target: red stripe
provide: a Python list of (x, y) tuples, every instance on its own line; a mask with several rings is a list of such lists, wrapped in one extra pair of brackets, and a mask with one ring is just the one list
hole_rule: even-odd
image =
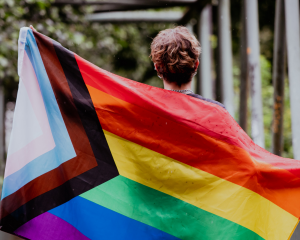
[(168, 119), (174, 119), (182, 124), (216, 139), (220, 140), (239, 147), (247, 151), (251, 156), (260, 161), (268, 163), (279, 168), (286, 169), (300, 178), (300, 161), (281, 157), (272, 154), (255, 144), (230, 115), (228, 112), (218, 105), (178, 93), (161, 89), (140, 83), (124, 78), (101, 69), (76, 55), (75, 56), (85, 83), (91, 86), (109, 94), (125, 101), (157, 113), (159, 115)]
[(134, 142), (140, 145), (174, 159), (217, 176), (231, 182), (256, 192), (297, 217), (300, 217), (300, 203), (298, 200), (300, 197), (300, 179), (286, 170), (277, 168), (269, 164), (257, 161), (250, 156), (245, 150), (238, 147), (208, 136), (193, 129), (185, 126), (180, 123), (168, 119), (146, 109), (121, 100), (92, 87), (88, 86), (89, 91), (101, 124), (104, 129), (130, 141)]

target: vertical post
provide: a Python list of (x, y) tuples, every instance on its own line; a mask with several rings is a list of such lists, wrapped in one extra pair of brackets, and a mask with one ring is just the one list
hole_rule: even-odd
[(285, 21), (284, 4), (284, 0), (276, 0), (275, 26), (274, 38), (273, 71), (274, 100), (273, 120), (272, 129), (272, 152), (277, 155), (281, 156), (282, 151), (283, 147), (283, 122), (284, 100), (284, 90), (285, 68), (286, 51), (285, 40)]
[(5, 146), (4, 127), (5, 109), (4, 89), (4, 88), (2, 84), (0, 86), (0, 172), (1, 176), (3, 176), (5, 167), (5, 158), (4, 160), (5, 154)]
[[(0, 171), (1, 177), (3, 177), (5, 165), (4, 156), (5, 147), (4, 140), (4, 117), (5, 109), (4, 92), (4, 88), (2, 84), (2, 82), (0, 82)], [(19, 238), (13, 235), (0, 231), (0, 239), (11, 240), (15, 240), (19, 239)], [(1, 194), (2, 187), (2, 183), (0, 186), (0, 192)]]
[(292, 125), (292, 138), (293, 146), (294, 158), (300, 160), (300, 104), (299, 106), (300, 100), (300, 58), (299, 19), (299, 0), (285, 0), (285, 22), (286, 32), (287, 50), (288, 70), (290, 93), (290, 98)]
[[(197, 91), (196, 92), (197, 85), (197, 81), (195, 75), (192, 80), (192, 87), (191, 87), (193, 92), (196, 93)], [(186, 23), (186, 28), (188, 29), (190, 33), (194, 35), (193, 26), (193, 24), (189, 23), (187, 25)]]
[(245, 1), (243, 1), (242, 4), (241, 19), (242, 29), (241, 34), (240, 61), (241, 65), (240, 80), (240, 95), (239, 116), (239, 123), (242, 129), (246, 132), (247, 132), (248, 120), (248, 109), (249, 87), (249, 77), (248, 70), (249, 70), (248, 66), (247, 51), (246, 24), (245, 5)]
[(198, 27), (199, 26), (198, 32), (200, 36), (199, 36), (202, 52), (200, 61), (199, 72), (198, 76), (200, 85), (200, 93), (203, 97), (212, 99), (213, 97), (212, 75), (211, 71), (212, 67), (212, 63), (211, 44), (210, 40), (211, 30), (211, 5), (206, 5), (208, 6), (204, 7), (200, 14), (199, 18), (199, 22)]
[(245, 0), (246, 26), (246, 32), (247, 42), (248, 48), (247, 48), (249, 68), (249, 77), (251, 85), (251, 101), (252, 105), (251, 124), (252, 139), (258, 146), (264, 147), (264, 135), (263, 116), (262, 103), (261, 90), (260, 55), (259, 37), (258, 16), (258, 9), (257, 0)]
[(222, 93), (222, 97), (223, 103), (230, 114), (234, 117), (234, 93), (233, 86), (232, 63), (232, 51), (231, 34), (230, 11), (230, 0), (220, 0), (218, 8), (218, 34), (219, 44), (218, 48), (219, 52), (218, 57), (219, 55), (219, 76), (221, 85)]

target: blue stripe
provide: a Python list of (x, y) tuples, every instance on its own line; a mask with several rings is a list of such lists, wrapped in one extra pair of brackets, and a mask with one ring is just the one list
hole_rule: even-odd
[(132, 219), (94, 203), (79, 196), (70, 200), (70, 201), (51, 210), (49, 212), (71, 224), (87, 237), (91, 239), (122, 240), (126, 239), (135, 240), (162, 239), (169, 240), (174, 240), (178, 238), (148, 225)]
[(28, 30), (26, 41), (26, 51), (34, 68), (43, 98), (50, 126), (56, 147), (52, 150), (40, 156), (23, 167), (23, 168), (4, 179), (2, 199), (7, 196), (13, 193), (32, 180), (56, 168), (63, 163), (77, 156), (76, 154), (58, 106), (55, 96), (43, 63), (38, 47), (33, 34), (32, 30)]

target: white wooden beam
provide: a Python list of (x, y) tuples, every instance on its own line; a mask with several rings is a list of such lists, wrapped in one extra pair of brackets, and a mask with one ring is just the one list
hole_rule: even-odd
[(218, 48), (219, 52), (219, 76), (221, 84), (223, 105), (224, 104), (228, 112), (234, 117), (234, 93), (233, 86), (232, 63), (232, 52), (231, 31), (230, 4), (230, 0), (220, 0), (218, 8), (218, 32), (219, 44)]
[(211, 5), (207, 5), (201, 12), (199, 18), (198, 30), (200, 43), (201, 45), (201, 50), (202, 52), (200, 56), (199, 72), (198, 75), (199, 81), (200, 93), (203, 97), (211, 99), (213, 98), (212, 71), (211, 73), (212, 66), (212, 62), (211, 43), (210, 39), (211, 33)]
[(294, 158), (300, 160), (300, 41), (299, 37), (300, 33), (299, 26), (299, 0), (285, 0), (285, 21), (286, 33), (287, 49), (288, 71), (289, 82), (290, 92), (290, 97), (292, 128), (292, 140), (293, 146)]
[(188, 6), (185, 4), (181, 4), (167, 3), (169, 4), (159, 5), (161, 4), (154, 5), (156, 4), (142, 5), (127, 5), (113, 4), (109, 4), (93, 6), (94, 10), (93, 11), (94, 13), (109, 12), (117, 11), (142, 10), (152, 9), (159, 8), (169, 8), (175, 6)]
[(149, 0), (145, 1), (141, 0), (55, 0), (53, 4), (60, 4), (65, 5), (63, 4), (80, 5), (96, 5), (113, 4), (132, 5), (155, 5), (176, 4), (192, 4), (197, 2), (197, 0)]
[(87, 15), (86, 18), (87, 20), (97, 22), (176, 22), (180, 20), (183, 16), (183, 12), (177, 11), (143, 11), (127, 11), (125, 12), (112, 12), (98, 13)]
[(244, 0), (245, 8), (246, 22), (246, 26), (247, 48), (249, 68), (249, 77), (251, 85), (251, 105), (252, 109), (251, 118), (251, 133), (253, 141), (258, 145), (264, 148), (265, 145), (264, 140), (263, 110), (262, 107), (261, 83), (260, 60), (259, 32), (258, 21), (258, 7), (257, 0)]

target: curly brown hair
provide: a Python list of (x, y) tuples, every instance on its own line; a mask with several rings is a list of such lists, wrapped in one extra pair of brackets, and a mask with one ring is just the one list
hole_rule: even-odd
[(180, 86), (191, 81), (192, 76), (195, 72), (196, 68), (195, 64), (199, 58), (201, 51), (200, 42), (189, 32), (187, 28), (182, 26), (179, 26), (172, 29), (167, 29), (159, 32), (159, 33), (153, 40), (151, 46), (151, 52), (150, 56), (156, 67), (159, 76), (164, 78), (167, 82), (176, 82), (177, 85)]

